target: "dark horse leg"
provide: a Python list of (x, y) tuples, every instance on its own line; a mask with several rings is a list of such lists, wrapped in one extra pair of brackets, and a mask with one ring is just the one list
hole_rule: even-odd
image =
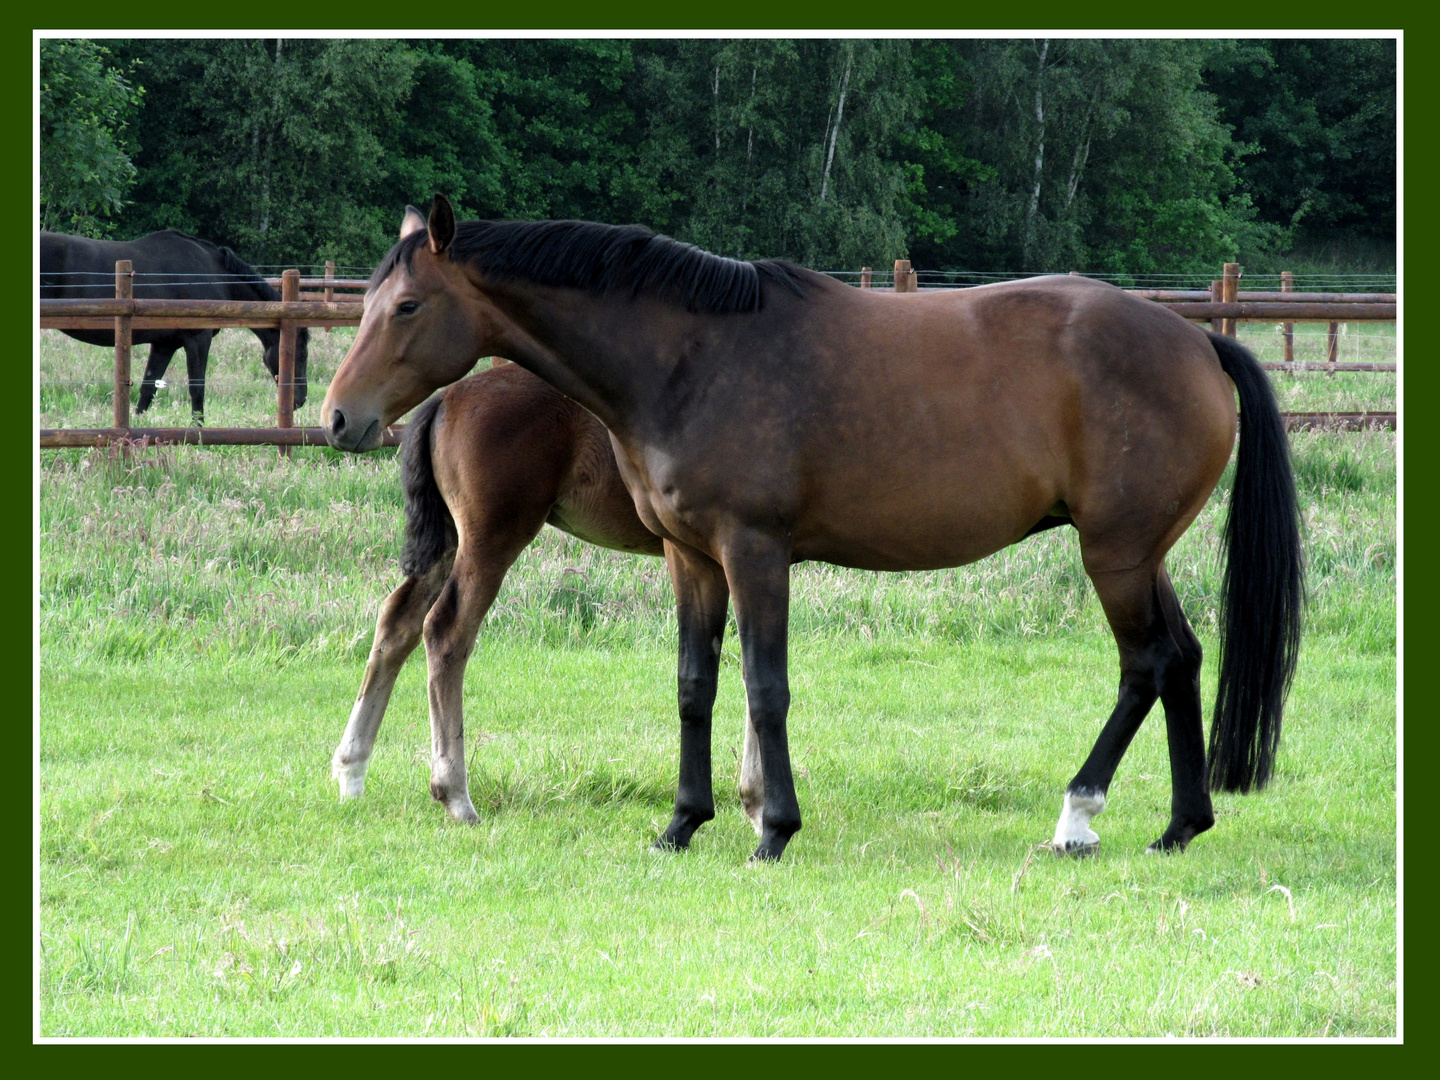
[[(777, 860), (802, 824), (791, 770), (786, 725), (790, 695), (788, 687), (788, 618), (790, 547), (779, 539), (753, 530), (732, 535), (724, 547), (724, 567), (734, 600), (740, 638), (747, 705), (747, 739), (752, 728), (760, 763), (760, 842), (752, 858), (760, 861)], [(746, 773), (742, 766), (742, 793)]]
[(156, 389), (156, 382), (162, 378), (180, 344), (179, 340), (168, 339), (163, 341), (158, 341), (151, 344), (136, 409), (137, 414), (144, 414), (151, 405)]
[(673, 819), (655, 843), (656, 848), (686, 849), (695, 830), (715, 816), (712, 776), (711, 739), (713, 707), (717, 689), (719, 663), (729, 597), (724, 570), (708, 556), (666, 540), (665, 553), (676, 596), (679, 633), (678, 692), (680, 728), (679, 778)]
[(436, 563), (423, 575), (409, 577), (382, 603), (373, 641), (359, 693), (343, 735), (332, 759), (331, 776), (338, 781), (341, 798), (358, 798), (363, 794), (365, 778), (376, 738), (396, 680), (404, 664), (422, 637), (424, 621), (449, 573), (452, 559), (445, 558)]
[(1149, 850), (1181, 851), (1190, 839), (1212, 826), (1214, 818), (1205, 777), (1205, 756), (1199, 682), (1201, 647), (1182, 611), (1162, 564), (1150, 563), (1133, 569), (1114, 571), (1089, 570), (1120, 650), (1121, 680), (1117, 704), (1084, 764), (1067, 787), (1053, 842), (1055, 850), (1072, 854), (1091, 854), (1098, 848), (1099, 838), (1090, 827), (1091, 819), (1104, 809), (1107, 790), (1120, 761), (1157, 697), (1164, 704), (1172, 779), (1172, 808), (1170, 825)]
[(188, 335), (185, 339), (185, 345), (190, 396), (192, 405), (192, 419), (196, 426), (203, 425), (205, 379), (208, 362), (208, 354), (214, 331), (204, 330)]

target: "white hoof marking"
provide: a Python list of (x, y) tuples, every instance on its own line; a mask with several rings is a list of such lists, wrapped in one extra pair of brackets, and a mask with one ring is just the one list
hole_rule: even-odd
[(1098, 791), (1065, 792), (1062, 809), (1051, 845), (1055, 851), (1068, 853), (1089, 854), (1098, 848), (1100, 838), (1090, 827), (1091, 820), (1105, 808), (1105, 795)]
[(337, 761), (332, 763), (332, 778), (338, 781), (341, 800), (355, 799), (363, 795), (368, 761), (355, 762), (347, 765)]
[(467, 824), (473, 824), (478, 823), (479, 817), (467, 792), (446, 799), (444, 804), (450, 817), (459, 822)]

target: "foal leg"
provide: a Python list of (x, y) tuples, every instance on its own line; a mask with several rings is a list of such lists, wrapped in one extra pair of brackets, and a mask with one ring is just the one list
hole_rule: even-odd
[(163, 377), (180, 344), (167, 341), (151, 343), (136, 409), (137, 414), (144, 414), (151, 405), (156, 389), (156, 382)]
[(409, 656), (421, 639), (425, 618), (449, 573), (451, 559), (442, 559), (422, 576), (407, 578), (381, 605), (373, 642), (357, 699), (344, 732), (332, 758), (331, 774), (338, 782), (341, 799), (356, 798), (363, 794), (365, 777), (376, 737), (398, 674)]
[(1066, 789), (1052, 844), (1057, 852), (1079, 855), (1094, 854), (1100, 840), (1089, 824), (1104, 809), (1109, 785), (1123, 755), (1158, 696), (1162, 670), (1178, 650), (1171, 638), (1158, 601), (1156, 568), (1152, 564), (1126, 570), (1104, 571), (1089, 568), (1087, 559), (1087, 567), (1120, 649), (1121, 679), (1117, 703), (1086, 760)]
[(763, 835), (764, 777), (761, 765), (759, 738), (747, 702), (743, 751), (740, 769), (739, 792), (743, 809), (757, 836)]
[(777, 860), (802, 824), (790, 763), (786, 725), (790, 696), (788, 688), (788, 615), (790, 548), (780, 539), (753, 531), (732, 537), (724, 550), (725, 571), (734, 599), (741, 642), (749, 727), (753, 725), (760, 763), (762, 797), (760, 842), (751, 859), (766, 861)]
[(483, 618), (491, 606), (510, 565), (537, 530), (538, 526), (516, 546), (497, 548), (494, 544), (467, 546), (462, 529), (460, 552), (426, 619), (423, 632), (428, 664), (428, 687), (432, 739), (430, 788), (433, 799), (442, 803), (453, 819), (474, 824), (478, 819), (469, 794), (464, 745), (463, 700), (463, 675)]
[(673, 819), (654, 843), (658, 849), (686, 849), (696, 828), (715, 816), (712, 780), (711, 734), (713, 709), (729, 595), (723, 569), (706, 555), (666, 540), (666, 559), (676, 596), (679, 631), (678, 692), (680, 731), (679, 779)]

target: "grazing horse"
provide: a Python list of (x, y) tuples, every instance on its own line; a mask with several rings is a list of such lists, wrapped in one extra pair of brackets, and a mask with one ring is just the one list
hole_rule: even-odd
[[(278, 301), (281, 295), (229, 249), (175, 230), (163, 230), (132, 241), (117, 242), (46, 232), (41, 232), (41, 299), (102, 299), (114, 296), (114, 266), (118, 260), (130, 259), (135, 275), (133, 294), (136, 299), (178, 299)], [(136, 408), (137, 415), (146, 412), (176, 350), (184, 347), (194, 423), (203, 424), (205, 376), (214, 329), (159, 328), (133, 330), (133, 343), (151, 345)], [(308, 327), (297, 332), (294, 395), (294, 407), (303, 407), (307, 396)], [(280, 331), (272, 328), (252, 328), (264, 347), (263, 362), (272, 375), (278, 379)], [(66, 335), (89, 344), (114, 347), (114, 330), (63, 330)]]
[[(1084, 277), (1046, 277), (955, 291), (907, 294), (855, 289), (786, 263), (725, 260), (641, 229), (572, 222), (463, 222), (437, 194), (425, 225), (398, 241), (370, 279), (361, 327), (325, 398), (321, 417), (330, 445), (357, 452), (377, 445), (382, 427), (490, 354), (504, 355), (531, 370), (594, 414), (609, 430), (621, 474), (643, 524), (664, 539), (679, 611), (680, 765), (675, 813), (656, 844), (681, 849), (712, 815), (710, 725), (727, 595), (735, 602), (750, 721), (758, 739), (763, 802), (757, 859), (777, 859), (801, 825), (786, 739), (789, 566), (805, 559), (876, 570), (943, 568), (973, 562), (1048, 527), (1071, 525), (1120, 653), (1119, 697), (1087, 759), (1066, 787), (1053, 842), (1057, 851), (1093, 852), (1099, 840), (1091, 826), (1125, 750), (1157, 698), (1164, 704), (1172, 782), (1170, 821), (1150, 849), (1176, 852), (1215, 823), (1209, 787), (1245, 791), (1267, 783), (1280, 736), (1282, 707), (1297, 661), (1304, 590), (1298, 511), (1283, 424), (1266, 377), (1251, 353), (1154, 303)], [(1238, 440), (1238, 455), (1225, 536), (1219, 685), (1207, 759), (1199, 689), (1201, 650), (1164, 567), (1164, 556), (1208, 500)]]

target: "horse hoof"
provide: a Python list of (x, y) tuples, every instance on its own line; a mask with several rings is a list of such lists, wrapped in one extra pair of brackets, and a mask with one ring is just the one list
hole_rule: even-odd
[(680, 852), (688, 850), (688, 842), (682, 842), (668, 833), (664, 833), (657, 837), (649, 849), (658, 853), (669, 853)]
[(1168, 841), (1162, 836), (1145, 849), (1145, 855), (1168, 855), (1184, 853), (1188, 842), (1180, 841)]
[(748, 860), (752, 863), (771, 863), (778, 862), (788, 843), (788, 839), (779, 839), (763, 840)]

